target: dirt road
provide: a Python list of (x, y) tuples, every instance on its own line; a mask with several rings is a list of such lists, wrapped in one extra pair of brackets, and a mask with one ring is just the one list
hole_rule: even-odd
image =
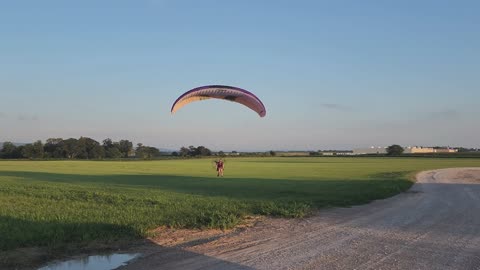
[(146, 253), (145, 257), (131, 263), (121, 270), (134, 269), (476, 269), (480, 269), (480, 168), (467, 168), (463, 169), (446, 169), (419, 173), (417, 183), (407, 192), (391, 198), (352, 208), (323, 210), (312, 217), (299, 220), (267, 219), (254, 227), (214, 239), (199, 241), (175, 247), (162, 247)]

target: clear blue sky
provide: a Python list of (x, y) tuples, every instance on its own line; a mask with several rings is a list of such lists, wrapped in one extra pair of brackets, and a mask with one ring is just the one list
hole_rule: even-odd
[[(89, 136), (100, 141), (108, 137), (117, 140), (123, 138), (163, 148), (176, 149), (183, 145), (203, 145), (216, 150), (322, 149), (359, 147), (397, 143), (404, 145), (440, 145), (480, 147), (480, 1), (261, 1), (206, 0), (92, 1), (0, 1), (0, 141), (30, 142), (36, 139)], [(209, 84), (226, 84), (248, 89), (262, 99), (268, 109), (264, 119), (241, 105), (215, 100), (193, 103), (183, 108), (172, 116), (169, 111), (172, 103), (182, 93), (192, 88)]]

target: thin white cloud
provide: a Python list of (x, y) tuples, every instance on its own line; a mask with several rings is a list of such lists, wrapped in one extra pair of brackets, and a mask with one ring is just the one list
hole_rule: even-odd
[(22, 121), (37, 121), (39, 116), (35, 115), (19, 114), (17, 117), (17, 120)]
[(456, 120), (460, 118), (460, 114), (457, 110), (449, 109), (444, 109), (444, 110), (432, 112), (430, 113), (428, 118), (432, 119), (433, 120)]
[(351, 110), (351, 108), (340, 104), (330, 103), (323, 103), (319, 105), (322, 107), (328, 109), (340, 111), (347, 111)]

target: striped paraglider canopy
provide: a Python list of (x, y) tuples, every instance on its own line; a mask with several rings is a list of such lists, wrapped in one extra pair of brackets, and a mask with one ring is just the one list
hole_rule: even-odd
[(261, 100), (252, 93), (246, 90), (236, 87), (220, 85), (210, 85), (195, 88), (182, 94), (174, 103), (171, 108), (171, 112), (174, 113), (182, 107), (192, 102), (215, 98), (216, 99), (221, 99), (239, 103), (249, 108), (257, 113), (260, 117), (264, 117), (266, 114), (266, 110)]

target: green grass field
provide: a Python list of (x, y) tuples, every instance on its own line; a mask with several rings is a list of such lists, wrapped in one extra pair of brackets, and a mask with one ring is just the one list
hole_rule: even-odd
[(480, 159), (380, 158), (278, 158), (227, 158), (225, 178), (217, 178), (210, 159), (143, 161), (0, 161), (0, 250), (9, 250), (20, 247), (41, 246), (57, 248), (63, 245), (137, 238), (148, 236), (150, 230), (163, 225), (181, 228), (229, 228), (239, 223), (248, 215), (266, 215), (288, 217), (301, 217), (318, 207), (345, 206), (366, 203), (372, 200), (392, 196), (410, 187), (413, 173), (421, 170), (450, 167), (480, 167)]

